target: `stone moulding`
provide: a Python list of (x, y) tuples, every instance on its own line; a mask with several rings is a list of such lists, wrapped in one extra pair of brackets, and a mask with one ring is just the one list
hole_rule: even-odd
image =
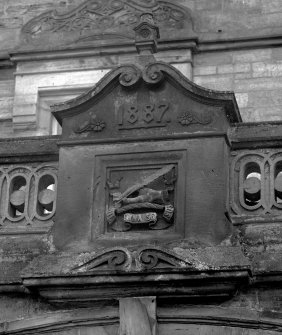
[(87, 272), (93, 270), (99, 271), (100, 270), (114, 270), (130, 272), (129, 271), (139, 272), (145, 270), (150, 270), (160, 268), (169, 268), (176, 269), (178, 268), (193, 269), (193, 264), (185, 259), (170, 251), (163, 248), (155, 247), (144, 247), (132, 252), (125, 248), (112, 248), (99, 253), (85, 263), (72, 269), (74, 273), (83, 272)]
[[(265, 313), (243, 308), (215, 307), (209, 306), (207, 307), (190, 307), (183, 309), (180, 316), (177, 308), (175, 312), (171, 309), (159, 308), (158, 313), (158, 321), (160, 327), (166, 327), (168, 323), (173, 324), (179, 323), (189, 325), (208, 325), (220, 328), (226, 326), (232, 327), (236, 332), (236, 328), (251, 330), (249, 329), (277, 332), (282, 332), (281, 312), (269, 312), (267, 316)], [(90, 323), (94, 332), (100, 331), (104, 335), (107, 325), (119, 325), (118, 309), (112, 308), (104, 308), (102, 313), (99, 309), (91, 308), (83, 308), (70, 311), (60, 311), (45, 313), (44, 316), (40, 316), (18, 320), (7, 321), (0, 323), (0, 334), (12, 334), (16, 335), (29, 334), (50, 334), (50, 332), (70, 331), (70, 324), (76, 327), (85, 326), (86, 323)]]
[(118, 297), (153, 295), (161, 297), (166, 295), (216, 299), (221, 298), (227, 298), (233, 295), (240, 286), (249, 283), (250, 269), (249, 263), (238, 247), (215, 247), (191, 250), (178, 248), (172, 249), (160, 246), (149, 246), (135, 249), (129, 248), (117, 247), (95, 252), (78, 254), (56, 254), (45, 256), (41, 256), (30, 263), (22, 273), (23, 285), (30, 290), (38, 292), (41, 296), (54, 303), (87, 303), (97, 299), (114, 299)]

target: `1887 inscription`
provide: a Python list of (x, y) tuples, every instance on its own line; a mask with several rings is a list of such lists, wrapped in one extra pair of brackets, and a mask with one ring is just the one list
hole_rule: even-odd
[(171, 120), (169, 115), (170, 107), (168, 102), (164, 102), (154, 104), (154, 103), (131, 105), (123, 105), (120, 109), (118, 113), (118, 125), (119, 129), (149, 128), (150, 127), (165, 127)]

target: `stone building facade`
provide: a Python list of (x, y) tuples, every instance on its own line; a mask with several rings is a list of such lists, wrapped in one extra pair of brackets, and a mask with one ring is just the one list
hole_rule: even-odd
[(281, 254), (282, 164), (281, 146), (282, 38), (282, 4), (277, 0), (102, 0), (41, 0), (3, 0), (0, 5), (0, 242), (0, 334), (172, 334), (277, 334), (282, 332), (281, 313)]

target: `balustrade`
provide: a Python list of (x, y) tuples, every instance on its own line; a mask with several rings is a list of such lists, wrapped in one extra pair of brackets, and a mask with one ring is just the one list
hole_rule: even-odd
[[(45, 139), (35, 138), (31, 140), (22, 139), (20, 143), (16, 140), (2, 141), (2, 152), (0, 152), (0, 183), (0, 233), (37, 232), (45, 232), (49, 230), (52, 225), (56, 208), (57, 176), (58, 165), (57, 158), (57, 152), (54, 139)], [(10, 146), (14, 146), (14, 152), (9, 151)]]
[(14, 223), (29, 225), (36, 223), (50, 221), (54, 215), (56, 206), (57, 170), (56, 164), (47, 164), (45, 165), (34, 166), (22, 165), (14, 165), (0, 168), (0, 189), (1, 191), (0, 206), (1, 211), (0, 224), (4, 226)]
[[(269, 125), (258, 124), (250, 125), (244, 125), (235, 129), (233, 140), (237, 148), (244, 147), (244, 148), (231, 151), (230, 174), (230, 196), (229, 203), (230, 215), (234, 223), (267, 222), (280, 221), (282, 218), (282, 152), (280, 140), (277, 140), (282, 127), (277, 123), (273, 123), (272, 127)], [(261, 127), (261, 134), (259, 131)]]
[[(59, 136), (42, 138), (2, 140), (0, 152), (0, 234), (36, 232), (47, 232), (53, 224), (56, 208), (57, 177), (58, 163), (58, 151), (57, 144)], [(229, 170), (229, 193), (228, 210), (233, 224), (282, 221), (282, 144), (279, 135), (282, 131), (281, 123), (273, 123), (272, 128), (268, 124), (240, 125), (233, 128), (230, 136), (232, 149)]]

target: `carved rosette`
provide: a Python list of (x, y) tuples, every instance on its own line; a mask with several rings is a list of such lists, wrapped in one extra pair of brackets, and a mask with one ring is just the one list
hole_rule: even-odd
[(199, 112), (195, 113), (191, 111), (188, 111), (183, 113), (178, 116), (178, 122), (183, 126), (188, 126), (192, 124), (200, 124), (204, 125), (209, 124), (212, 122), (212, 116), (206, 113)]
[(81, 133), (88, 132), (92, 131), (97, 133), (103, 131), (103, 130), (106, 126), (106, 122), (102, 119), (96, 116), (98, 115), (94, 114), (96, 113), (90, 112), (88, 116), (88, 120), (85, 121), (80, 123), (77, 127), (77, 125), (75, 125), (74, 130), (74, 132), (79, 134)]

